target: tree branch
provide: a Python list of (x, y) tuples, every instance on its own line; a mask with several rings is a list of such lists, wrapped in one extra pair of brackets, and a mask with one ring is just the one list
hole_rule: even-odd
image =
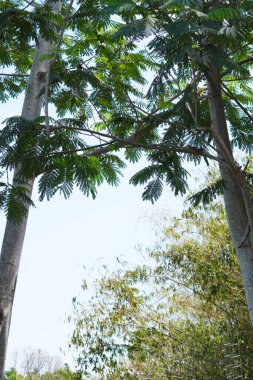
[(71, 0), (67, 9), (63, 24), (60, 33), (56, 47), (56, 51), (55, 51), (53, 59), (48, 63), (48, 67), (46, 72), (45, 85), (45, 114), (46, 132), (49, 133), (49, 131), (50, 127), (49, 122), (48, 99), (49, 91), (50, 73), (51, 67), (55, 62), (61, 46), (64, 32), (68, 21), (68, 17), (73, 4), (74, 0)]
[(28, 79), (29, 75), (28, 74), (24, 74), (12, 73), (14, 74), (6, 73), (0, 73), (0, 76), (15, 77), (27, 77)]
[(232, 92), (225, 84), (221, 82), (222, 87), (222, 91), (239, 106), (242, 110), (249, 118), (252, 122), (253, 121), (253, 117), (237, 98), (235, 96)]

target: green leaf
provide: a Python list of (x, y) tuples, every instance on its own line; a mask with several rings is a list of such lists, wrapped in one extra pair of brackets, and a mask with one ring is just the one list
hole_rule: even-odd
[(225, 187), (226, 189), (226, 185), (225, 181), (220, 179), (215, 182), (202, 190), (198, 192), (189, 198), (188, 199), (192, 204), (195, 207), (199, 205), (201, 203), (203, 203), (203, 205), (206, 205), (212, 202), (218, 196), (223, 194), (224, 190)]

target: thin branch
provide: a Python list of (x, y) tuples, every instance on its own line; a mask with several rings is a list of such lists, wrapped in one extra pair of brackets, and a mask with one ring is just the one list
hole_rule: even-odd
[(81, 61), (83, 62), (81, 63), (86, 65), (87, 63), (91, 63), (89, 62), (96, 57), (95, 55), (90, 57), (84, 61)]
[[(169, 97), (168, 102), (172, 102), (176, 100), (188, 90), (195, 87), (203, 78), (204, 80), (204, 76), (202, 77), (200, 77), (196, 80), (194, 80), (190, 83), (182, 90), (181, 90), (170, 98)], [(151, 115), (155, 114), (158, 110), (159, 112), (159, 108), (155, 108), (150, 114)]]
[(72, 7), (74, 0), (71, 0), (67, 9), (66, 14), (64, 20), (64, 22), (62, 26), (59, 38), (57, 44), (55, 53), (53, 58), (51, 62), (51, 64), (52, 66), (55, 62), (61, 46), (64, 33), (68, 20), (68, 17)]
[[(196, 118), (196, 110), (195, 108), (195, 116), (194, 114), (188, 102), (187, 101), (186, 105), (192, 118), (194, 122), (196, 131), (204, 131), (209, 133), (209, 129), (207, 128), (202, 128), (198, 126), (198, 120)], [(201, 136), (197, 135), (197, 138), (201, 140), (201, 141), (212, 149), (217, 153), (218, 153), (218, 150), (211, 144), (203, 138)]]
[[(253, 56), (251, 56), (246, 59), (242, 60), (236, 63), (239, 65), (244, 65), (244, 64), (253, 62)], [(221, 77), (223, 77), (228, 74), (231, 74), (231, 70), (229, 69), (226, 70), (221, 73)]]
[[(88, 154), (83, 156), (83, 157), (87, 157), (95, 155), (103, 155), (102, 154), (106, 146), (107, 148), (105, 152), (106, 153), (109, 151), (108, 146), (112, 144), (108, 143), (105, 143), (103, 144), (102, 144), (91, 146), (69, 150), (59, 151), (52, 153), (36, 155), (29, 155), (28, 157), (18, 158), (19, 163), (20, 162), (27, 162), (31, 160), (32, 159), (46, 159), (53, 158), (59, 156), (67, 155), (81, 152), (85, 152), (86, 150), (90, 150), (94, 149), (95, 154), (93, 154), (93, 152), (88, 153)], [(5, 165), (9, 165), (15, 163), (15, 160), (11, 161), (5, 161), (4, 163)], [(98, 152), (99, 150), (100, 154), (98, 154), (97, 150)]]
[(184, 147), (174, 146), (170, 146), (166, 144), (144, 144), (138, 143), (136, 135), (133, 135), (125, 139), (123, 138), (119, 138), (113, 135), (97, 131), (92, 131), (88, 128), (82, 128), (68, 127), (63, 126), (55, 128), (71, 129), (79, 130), (110, 139), (112, 143), (113, 142), (123, 143), (123, 147), (132, 146), (136, 147), (140, 147), (148, 150), (149, 149), (155, 150), (156, 149), (166, 152), (176, 152), (190, 154), (197, 155), (209, 158), (218, 162), (225, 162), (219, 158), (210, 154), (203, 149), (196, 148), (188, 146)]
[(247, 161), (242, 171), (244, 172), (242, 173), (246, 173), (246, 172), (250, 163), (250, 160), (247, 160)]
[(231, 153), (224, 142), (220, 135), (212, 125), (211, 125), (209, 129), (211, 134), (222, 152), (222, 155), (225, 161), (234, 174), (237, 175), (238, 173), (238, 167)]
[(129, 142), (129, 145), (132, 146), (142, 148), (149, 150), (149, 149), (153, 150), (157, 150), (169, 153), (170, 152), (182, 153), (195, 155), (205, 157), (211, 159), (215, 161), (224, 163), (223, 160), (217, 157), (210, 154), (203, 149), (196, 148), (192, 147), (187, 147), (169, 146), (165, 144), (142, 144)]
[(61, 46), (64, 33), (68, 21), (68, 17), (72, 7), (74, 0), (71, 0), (67, 9), (63, 24), (60, 33), (56, 47), (56, 48), (53, 59), (49, 62), (48, 67), (46, 72), (45, 85), (45, 117), (46, 129), (46, 133), (49, 133), (50, 126), (49, 123), (48, 99), (49, 91), (50, 75), (50, 71), (52, 66), (55, 62)]
[(222, 91), (231, 99), (238, 105), (245, 114), (249, 117), (251, 121), (253, 121), (253, 117), (243, 105), (236, 97), (232, 92), (225, 84), (221, 82), (222, 87)]
[[(111, 152), (111, 144), (118, 143), (117, 149), (122, 148), (132, 147), (141, 148), (148, 150), (157, 150), (162, 151), (167, 153), (171, 152), (175, 152), (195, 155), (205, 157), (224, 164), (225, 162), (220, 158), (209, 153), (203, 149), (195, 147), (187, 146), (171, 146), (163, 143), (159, 144), (152, 144), (138, 143), (138, 137), (135, 133), (127, 138), (120, 138), (110, 134), (102, 132), (90, 130), (89, 128), (81, 127), (70, 127), (62, 125), (51, 129), (51, 133), (58, 129), (63, 129), (70, 130), (79, 131), (83, 133), (85, 132), (95, 137), (97, 136), (105, 138), (111, 141), (106, 142), (104, 143), (109, 145), (107, 149)], [(101, 152), (98, 148), (95, 153), (97, 155), (106, 153), (106, 150), (104, 149), (104, 144), (100, 144), (102, 145)], [(91, 147), (86, 149), (93, 149)], [(70, 153), (73, 151), (67, 151)], [(84, 149), (80, 149), (80, 151)]]
[(49, 112), (48, 103), (49, 89), (50, 71), (50, 61), (48, 61), (47, 64), (47, 69), (45, 79), (45, 95), (44, 93), (45, 101), (45, 116), (46, 132), (48, 135), (50, 127), (49, 120)]
[(35, 0), (33, 0), (30, 2), (26, 0), (22, 0), (26, 2), (24, 3), (28, 3), (27, 4), (24, 8), (20, 9), (19, 13), (20, 12), (26, 10), (27, 8), (33, 4)]
[(46, 158), (52, 158), (56, 156), (66, 155), (71, 153), (75, 153), (84, 152), (87, 150), (95, 149), (99, 148), (103, 149), (102, 148), (109, 145), (111, 143), (106, 143), (102, 144), (91, 146), (80, 148), (75, 149), (71, 150), (67, 150), (63, 151), (55, 152), (51, 154), (40, 155), (39, 157)]
[(244, 64), (253, 62), (253, 56), (251, 56), (247, 58), (238, 62), (239, 65), (244, 65)]
[[(147, 150), (157, 150), (169, 153), (171, 152), (182, 153), (206, 157), (213, 160), (224, 163), (220, 158), (216, 157), (201, 149), (191, 147), (169, 146), (165, 144), (141, 144), (133, 141), (133, 137), (125, 139), (119, 138), (99, 132), (94, 131), (93, 133), (99, 135), (106, 137), (112, 140), (95, 146), (90, 146), (76, 149), (57, 152), (51, 154), (38, 156), (30, 156), (30, 158), (40, 158), (44, 157), (51, 158), (55, 156), (80, 152), (84, 152), (96, 148), (94, 151), (87, 153), (86, 157), (87, 156), (97, 156), (110, 152), (108, 151), (117, 150), (123, 148), (133, 147), (146, 149)], [(92, 132), (88, 129), (83, 129), (87, 131)], [(19, 158), (19, 162), (23, 160)]]
[(128, 101), (129, 99), (130, 107), (132, 108), (134, 115), (135, 113), (136, 121), (138, 121), (139, 123), (140, 120), (138, 115), (137, 108), (129, 95), (127, 91), (125, 91), (125, 96), (126, 94)]
[(14, 74), (6, 73), (0, 73), (0, 76), (15, 77), (29, 77), (29, 74), (24, 74), (12, 73)]
[(230, 79), (224, 79), (225, 82), (231, 82), (244, 81), (253, 79), (253, 76), (248, 76), (250, 77), (245, 77)]

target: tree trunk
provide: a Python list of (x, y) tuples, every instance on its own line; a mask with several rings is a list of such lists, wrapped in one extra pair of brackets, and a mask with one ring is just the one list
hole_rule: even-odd
[(209, 104), (211, 119), (211, 127), (214, 131), (214, 135), (220, 155), (226, 162), (226, 164), (220, 164), (220, 171), (221, 177), (226, 183), (226, 189), (224, 189), (224, 200), (228, 224), (239, 262), (242, 277), (246, 296), (249, 314), (252, 324), (253, 322), (253, 232), (251, 228), (252, 222), (252, 204), (251, 197), (248, 197), (249, 189), (245, 179), (244, 173), (234, 161), (228, 133), (224, 105), (222, 97), (219, 71), (216, 67), (211, 67), (211, 76), (207, 78), (208, 90)]
[[(13, 224), (7, 221), (2, 246), (0, 261), (0, 380), (3, 380), (8, 338), (11, 319), (12, 308), (20, 261), (27, 223), (28, 213), (19, 224)], [(45, 83), (45, 78), (46, 72), (49, 66), (49, 61), (40, 61), (39, 56), (52, 53), (52, 44), (42, 39), (39, 39), (39, 45), (36, 50), (30, 75), (28, 87), (26, 91), (22, 112), (22, 117), (28, 120), (34, 120), (40, 116), (42, 105), (42, 97), (37, 97)], [(27, 183), (27, 195), (31, 198), (34, 180), (34, 178)], [(54, 11), (60, 11), (60, 2), (52, 3), (52, 7)], [(13, 183), (15, 184), (19, 169), (17, 168), (14, 173)], [(26, 205), (27, 209), (30, 206)]]

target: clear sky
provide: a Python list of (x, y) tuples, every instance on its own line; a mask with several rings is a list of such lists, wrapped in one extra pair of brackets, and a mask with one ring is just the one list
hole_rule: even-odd
[[(38, 202), (36, 190), (33, 199), (36, 204), (36, 209), (31, 209), (29, 219), (15, 298), (8, 350), (8, 364), (13, 351), (22, 351), (28, 347), (44, 349), (51, 354), (60, 354), (60, 348), (67, 352), (63, 360), (71, 363), (71, 353), (67, 351), (68, 337), (72, 330), (66, 320), (72, 310), (71, 299), (80, 292), (84, 271), (83, 266), (90, 268), (103, 258), (107, 264), (114, 265), (114, 257), (122, 256), (132, 263), (139, 260), (135, 248), (136, 244), (151, 245), (155, 238), (150, 218), (166, 210), (167, 214), (173, 215), (182, 209), (182, 199), (174, 197), (169, 188), (165, 189), (162, 198), (153, 206), (147, 202), (143, 202), (141, 198), (142, 189), (128, 185), (128, 180), (135, 171), (137, 167), (130, 167), (125, 172), (125, 177), (118, 188), (113, 188), (103, 184), (99, 190), (96, 201), (85, 197), (76, 190), (67, 202), (63, 197), (57, 196), (50, 201)], [(20, 114), (22, 103), (19, 99), (6, 105), (1, 105), (1, 117), (3, 121), (6, 117)], [(1, 224), (0, 239), (3, 234), (5, 221), (3, 215), (0, 220)]]

